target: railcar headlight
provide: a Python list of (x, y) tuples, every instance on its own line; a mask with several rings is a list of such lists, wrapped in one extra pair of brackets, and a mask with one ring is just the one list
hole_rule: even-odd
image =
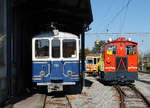
[(72, 71), (68, 70), (70, 71), (67, 71), (67, 75), (70, 76), (72, 76)]
[(132, 39), (130, 38), (128, 38), (128, 41), (132, 41)]
[(45, 76), (45, 72), (43, 71), (41, 71), (40, 74), (40, 76), (43, 76), (41, 77)]

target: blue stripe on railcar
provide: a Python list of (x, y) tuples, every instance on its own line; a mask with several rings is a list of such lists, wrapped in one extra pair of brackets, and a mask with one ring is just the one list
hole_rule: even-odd
[[(32, 63), (32, 81), (35, 82), (51, 82), (53, 80), (62, 80), (64, 82), (75, 82), (80, 80), (79, 65), (79, 61), (75, 60), (77, 61), (52, 61), (46, 62), (48, 61), (43, 62), (35, 61)], [(43, 71), (44, 75), (42, 77), (42, 73)]]

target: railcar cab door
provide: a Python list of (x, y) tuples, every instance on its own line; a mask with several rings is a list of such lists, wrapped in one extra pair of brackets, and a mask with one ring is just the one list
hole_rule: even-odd
[(58, 36), (60, 37), (56, 37), (52, 38), (51, 42), (52, 46), (51, 51), (51, 73), (50, 77), (51, 81), (49, 82), (54, 83), (60, 83), (71, 82), (79, 80), (79, 48), (79, 39), (76, 37), (69, 38), (72, 36), (68, 36), (64, 37)]
[(62, 76), (62, 72), (63, 66), (62, 68), (63, 64), (61, 56), (62, 56), (62, 55), (61, 51), (62, 53), (61, 49), (62, 51), (61, 46), (61, 39), (59, 38), (52, 38), (51, 43), (51, 71), (50, 78), (50, 82), (54, 83), (58, 82), (56, 83), (62, 83), (62, 79), (63, 81)]
[(32, 80), (33, 82), (37, 82), (41, 83), (49, 81), (48, 80), (48, 78), (50, 74), (50, 62), (49, 64), (50, 56), (50, 39), (48, 38), (34, 38), (32, 41), (32, 49), (33, 47), (32, 52)]

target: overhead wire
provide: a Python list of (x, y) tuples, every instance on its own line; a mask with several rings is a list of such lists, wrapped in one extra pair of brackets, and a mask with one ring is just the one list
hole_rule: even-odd
[(119, 31), (121, 34), (124, 27), (127, 15), (128, 8), (126, 8), (122, 21), (122, 24), (121, 22), (119, 29)]
[[(115, 15), (111, 15), (110, 19), (109, 17), (110, 21), (109, 19), (107, 24), (104, 24), (104, 30), (103, 28), (101, 32), (107, 32), (108, 28), (106, 28), (111, 26), (109, 26), (112, 22), (113, 24), (113, 22), (116, 18), (116, 17), (120, 16), (119, 15), (124, 9), (128, 3), (124, 5), (123, 6), (119, 11), (119, 13), (118, 11)], [(113, 7), (109, 7), (108, 10), (112, 8)], [(118, 0), (114, 0), (116, 1)], [(106, 15), (108, 15), (107, 13)], [(103, 20), (102, 22), (104, 22)], [(124, 1), (123, 0), (123, 2), (124, 2)], [(113, 3), (114, 3), (114, 2), (113, 1)], [(118, 8), (117, 7), (117, 9), (118, 9)], [(113, 17), (112, 18), (112, 16), (113, 16)], [(110, 32), (110, 29), (109, 30)]]
[[(124, 20), (122, 28), (120, 30), (123, 28), (125, 21), (128, 8), (128, 7), (132, 0), (128, 0), (126, 4), (115, 14), (109, 22), (108, 25), (109, 25), (114, 22), (119, 15), (126, 9)], [(106, 29), (107, 29), (107, 28), (106, 27)]]
[(122, 11), (128, 7), (132, 0), (128, 0), (127, 4), (120, 9), (120, 11), (118, 11), (110, 21), (109, 23), (112, 23), (116, 18), (117, 17), (120, 15)]
[(109, 6), (108, 7), (106, 12), (105, 13), (104, 17), (105, 19), (108, 15), (108, 14), (111, 10), (113, 6), (114, 2), (114, 0), (112, 0)]
[[(105, 25), (103, 23), (110, 18), (107, 18), (110, 16), (108, 16), (113, 7), (114, 3), (116, 3), (117, 0), (113, 1), (115, 0), (112, 0), (109, 4), (103, 17), (100, 24), (98, 25)], [(106, 30), (107, 29), (103, 30), (102, 31), (102, 32)], [(107, 24), (107, 26), (108, 26), (108, 25)], [(101, 28), (101, 27), (100, 26), (100, 28)]]
[(130, 5), (132, 0), (128, 0), (125, 11), (123, 18), (122, 24), (121, 22), (119, 29), (120, 28), (119, 32), (121, 33), (124, 27), (126, 19), (129, 6)]

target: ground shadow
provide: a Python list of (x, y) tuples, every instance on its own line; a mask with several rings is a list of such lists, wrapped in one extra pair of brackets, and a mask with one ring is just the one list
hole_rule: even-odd
[(0, 108), (2, 107), (3, 108), (13, 108), (13, 105), (21, 101), (33, 96), (35, 94), (33, 93), (23, 93), (21, 96), (11, 97), (4, 102), (0, 105)]
[(59, 97), (64, 97), (66, 95), (72, 95), (81, 94), (83, 87), (80, 85), (65, 85), (67, 86), (63, 86), (63, 91), (53, 91), (49, 93), (47, 93), (48, 96), (52, 96), (56, 98)]
[(21, 101), (31, 97), (36, 94), (45, 94), (46, 92), (46, 88), (44, 87), (41, 87), (37, 88), (25, 89), (22, 93), (15, 96), (13, 96), (9, 98), (0, 105), (0, 108), (2, 107), (3, 108), (13, 108), (13, 105)]
[(99, 79), (96, 80), (98, 81), (105, 86), (111, 86), (115, 84), (110, 83), (110, 82)]
[(83, 86), (87, 87), (91, 87), (93, 83), (92, 81), (85, 79), (85, 85)]
[[(64, 90), (62, 91), (53, 91), (49, 93), (47, 93), (47, 88), (43, 87), (39, 87), (31, 90), (30, 93), (26, 93), (28, 92), (21, 94), (21, 96), (17, 96), (12, 98), (13, 99), (9, 99), (7, 103), (5, 102), (2, 106), (2, 107), (7, 108), (13, 108), (13, 105), (21, 101), (31, 97), (36, 94), (46, 94), (48, 96), (52, 96), (52, 98), (56, 98), (63, 97), (67, 95), (72, 95), (81, 94), (83, 89), (83, 86), (84, 85), (79, 84), (77, 85), (70, 85), (64, 86)], [(92, 87), (90, 86), (94, 83), (92, 81), (85, 79), (85, 84), (84, 86), (87, 87)]]
[(130, 84), (132, 83), (124, 82), (112, 81), (108, 81), (97, 79), (97, 81), (98, 81), (105, 86), (112, 86), (116, 85), (125, 86)]
[[(79, 84), (80, 85), (68, 85), (64, 86), (64, 90), (62, 91), (53, 91), (49, 93), (47, 93), (48, 96), (52, 96), (52, 98), (57, 98), (64, 97), (66, 95), (72, 95), (81, 94), (83, 89), (83, 85)], [(84, 87), (92, 87), (90, 86), (94, 83), (92, 81), (86, 79), (83, 81), (85, 81), (84, 85), (85, 83)]]
[(99, 75), (95, 74), (86, 74), (88, 78), (89, 77), (97, 77)]
[(142, 80), (136, 80), (144, 83), (150, 84), (150, 81)]

